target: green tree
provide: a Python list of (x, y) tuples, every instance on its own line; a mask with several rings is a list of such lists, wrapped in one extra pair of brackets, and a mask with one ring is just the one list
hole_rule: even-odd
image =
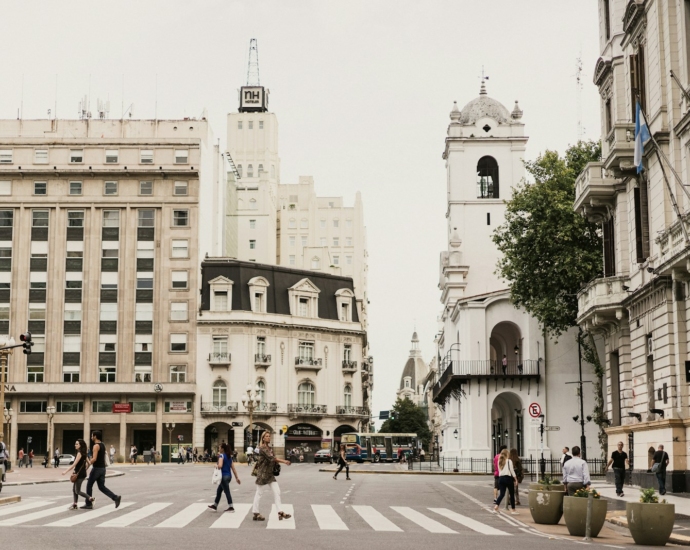
[(385, 420), (381, 427), (380, 432), (389, 433), (416, 433), (419, 438), (423, 441), (424, 448), (428, 448), (431, 438), (431, 433), (428, 426), (428, 416), (424, 409), (418, 406), (409, 399), (402, 399), (398, 398), (392, 408), (391, 413), (392, 418)]
[[(539, 321), (547, 336), (556, 338), (576, 324), (577, 312), (577, 294), (583, 284), (602, 274), (602, 241), (599, 227), (574, 211), (575, 181), (587, 163), (601, 160), (601, 143), (590, 141), (581, 141), (569, 147), (562, 158), (557, 152), (547, 150), (534, 161), (525, 163), (527, 173), (534, 179), (533, 184), (523, 180), (514, 191), (512, 197), (506, 204), (506, 221), (494, 232), (493, 241), (502, 254), (496, 272), (509, 282), (512, 302), (530, 313)], [(583, 348), (583, 357), (593, 365), (598, 378), (595, 389), (596, 402), (593, 417), (601, 428), (604, 419), (602, 385), (603, 372), (591, 334), (579, 333), (578, 338)], [(605, 435), (602, 428), (599, 439), (601, 444), (605, 443)]]

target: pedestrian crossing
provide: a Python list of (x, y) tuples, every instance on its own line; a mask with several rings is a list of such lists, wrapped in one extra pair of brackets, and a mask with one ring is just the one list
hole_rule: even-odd
[(307, 504), (301, 505), (283, 504), (281, 509), (292, 518), (280, 520), (274, 503), (264, 522), (252, 522), (252, 505), (248, 503), (234, 503), (235, 513), (211, 513), (203, 501), (181, 506), (177, 503), (167, 502), (140, 503), (124, 501), (117, 510), (114, 504), (107, 504), (89, 511), (85, 510), (68, 511), (65, 503), (56, 507), (56, 502), (48, 500), (36, 500), (0, 507), (0, 527), (72, 527), (79, 526), (107, 528), (145, 527), (175, 529), (187, 527), (221, 529), (262, 528), (274, 530), (288, 530), (315, 528), (326, 531), (364, 530), (395, 533), (412, 532), (422, 532), (434, 534), (458, 535), (469, 532), (489, 536), (518, 534), (517, 530), (511, 533), (503, 529), (511, 529), (494, 516), (486, 517), (486, 523), (446, 508), (394, 506), (346, 505)]

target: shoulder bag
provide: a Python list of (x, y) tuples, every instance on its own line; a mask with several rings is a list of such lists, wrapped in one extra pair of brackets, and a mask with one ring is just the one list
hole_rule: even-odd
[[(70, 477), (70, 482), (74, 483), (76, 482), (78, 478), (78, 474), (77, 472), (73, 472)], [(86, 466), (86, 458), (82, 456), (82, 465), (79, 471), (83, 471)]]
[(274, 461), (273, 468), (273, 476), (276, 477), (280, 475), (281, 470), (281, 466), (279, 463), (275, 462)]

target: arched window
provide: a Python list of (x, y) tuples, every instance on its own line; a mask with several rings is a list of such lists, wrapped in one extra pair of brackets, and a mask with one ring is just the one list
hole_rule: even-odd
[(316, 257), (313, 257), (311, 261), (311, 269), (320, 269), (320, 258)]
[(223, 407), (227, 406), (227, 387), (224, 381), (218, 379), (213, 386), (213, 407)]
[(247, 177), (253, 177), (253, 165), (251, 164), (249, 164), (247, 168)]
[(293, 218), (292, 217), (289, 221), (288, 227), (291, 229), (297, 227), (296, 222), (297, 221)]
[(249, 204), (249, 209), (252, 210), (256, 210), (257, 208), (257, 201), (254, 199), (250, 199)]
[(477, 167), (477, 198), (499, 198), (499, 168), (495, 159), (490, 156), (484, 156), (479, 161)]
[(352, 405), (352, 387), (350, 384), (346, 384), (344, 388), (344, 398), (343, 405), (346, 407), (351, 407)]
[(237, 169), (240, 179), (242, 176), (242, 166), (240, 163), (238, 166), (237, 164)]
[(298, 404), (302, 406), (313, 406), (315, 403), (315, 389), (314, 385), (310, 382), (304, 382), (299, 385), (298, 390)]
[(262, 405), (265, 401), (265, 383), (263, 380), (259, 380), (256, 386), (257, 390), (257, 394)]
[(259, 164), (258, 167), (258, 174), (257, 174), (260, 178), (262, 172), (264, 171), (263, 164)]

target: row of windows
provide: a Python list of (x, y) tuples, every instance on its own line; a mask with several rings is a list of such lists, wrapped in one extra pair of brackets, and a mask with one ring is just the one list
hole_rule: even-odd
[[(110, 196), (114, 196), (118, 195), (119, 189), (119, 181), (105, 181), (103, 185), (103, 195)], [(180, 196), (188, 196), (188, 181), (175, 181), (173, 185), (173, 195)], [(139, 181), (139, 196), (145, 196), (153, 195), (153, 181)], [(80, 196), (83, 192), (83, 181), (70, 181), (68, 193), (73, 196)], [(48, 182), (44, 181), (35, 181), (33, 194), (38, 196), (47, 195), (48, 189)], [(12, 181), (0, 181), (0, 195), (4, 196), (8, 196), (12, 194)]]
[[(81, 413), (85, 410), (83, 401), (58, 401), (56, 404), (56, 412), (61, 413)], [(47, 409), (47, 401), (20, 401), (20, 413), (45, 413)], [(129, 401), (133, 413), (156, 413), (156, 405), (155, 401)], [(109, 401), (97, 400), (99, 401), (92, 401), (91, 413), (112, 413), (113, 406), (117, 401)], [(178, 412), (179, 402), (164, 401), (165, 412), (170, 412), (171, 408), (174, 408), (174, 412)], [(192, 401), (184, 402), (186, 406), (187, 412), (191, 412), (192, 408)]]
[[(189, 222), (190, 214), (188, 209), (174, 209), (172, 212), (172, 227), (189, 227)], [(49, 227), (50, 210), (32, 210), (32, 227)], [(154, 227), (155, 211), (151, 210), (138, 209), (138, 228)], [(120, 215), (120, 210), (103, 210), (103, 227), (119, 227)], [(85, 210), (68, 210), (68, 227), (84, 227)], [(14, 214), (14, 210), (0, 210), (0, 227), (13, 227)]]
[[(254, 177), (254, 169), (252, 164), (247, 164), (247, 170), (246, 177)], [(261, 177), (261, 173), (265, 172), (263, 164), (259, 164), (257, 171), (257, 177)], [(243, 177), (243, 166), (240, 164), (237, 165), (237, 170), (240, 176)], [(271, 164), (271, 178), (275, 178), (275, 166)]]
[[(297, 229), (297, 220), (294, 218), (290, 218), (288, 222), (288, 229)], [(303, 218), (300, 221), (300, 228), (309, 228), (308, 220), (309, 219)], [(333, 226), (335, 228), (340, 228), (340, 220), (336, 218), (332, 220)], [(345, 219), (345, 228), (352, 228), (352, 219)], [(320, 223), (320, 228), (326, 228), (327, 224), (327, 220), (321, 218)]]
[[(301, 246), (305, 247), (308, 246), (308, 236), (302, 234), (301, 239)], [(340, 237), (332, 237), (332, 246), (336, 247), (340, 246)], [(353, 246), (353, 237), (345, 237), (345, 246), (349, 247)], [(296, 236), (289, 236), (289, 247), (295, 247), (296, 243)], [(320, 246), (324, 247), (328, 246), (327, 242), (327, 238), (321, 236), (320, 241)], [(250, 228), (252, 228), (251, 223), (250, 224)]]
[[(169, 321), (189, 321), (189, 305), (187, 301), (170, 302)], [(64, 303), (64, 321), (82, 321), (82, 303)], [(46, 303), (30, 303), (28, 313), (29, 321), (46, 321)], [(136, 321), (153, 321), (153, 303), (137, 303), (135, 313)], [(118, 308), (116, 303), (101, 303), (100, 321), (117, 321)], [(151, 289), (153, 285), (153, 278), (148, 279), (137, 279), (137, 289)], [(8, 303), (0, 304), (0, 320), (9, 320), (10, 307)], [(31, 282), (31, 289), (44, 289), (46, 284), (44, 280), (43, 282)], [(102, 289), (106, 290), (113, 286), (117, 289), (117, 285), (102, 284)], [(81, 288), (81, 280), (78, 285), (69, 284), (68, 288)], [(34, 352), (38, 350), (34, 346)]]
[[(34, 164), (49, 164), (49, 149), (34, 149)], [(119, 149), (106, 149), (104, 155), (105, 164), (118, 164), (120, 159)], [(189, 159), (189, 149), (176, 149), (174, 152), (174, 164), (187, 164)], [(139, 152), (139, 164), (154, 164), (154, 150), (142, 149)], [(71, 149), (69, 153), (69, 162), (72, 164), (80, 164), (84, 162), (84, 149)], [(0, 164), (13, 164), (13, 149), (0, 149)]]
[[(321, 260), (318, 256), (311, 259), (311, 270), (321, 270)], [(291, 267), (296, 265), (296, 255), (289, 255), (288, 262)], [(340, 263), (340, 256), (334, 255), (332, 258), (333, 265), (336, 266), (342, 265)], [(352, 256), (345, 256), (346, 265), (352, 265)]]
[[(309, 381), (305, 381), (298, 385), (297, 392), (298, 404), (302, 406), (312, 406), (316, 404), (316, 392), (315, 385)], [(228, 403), (228, 387), (224, 380), (218, 380), (213, 384), (212, 391), (212, 401), (214, 407), (226, 407)], [(343, 389), (343, 406), (352, 406), (352, 387), (348, 382)], [(257, 394), (261, 403), (265, 403), (266, 387), (265, 381), (260, 379), (256, 383)]]
[[(315, 343), (310, 341), (300, 341), (298, 348), (299, 358), (305, 360), (310, 360), (314, 359)], [(214, 356), (221, 356), (228, 353), (228, 337), (222, 336), (214, 336), (212, 342)], [(256, 340), (256, 355), (263, 357), (267, 355), (266, 337), (259, 336)], [(351, 362), (352, 358), (352, 346), (345, 343), (343, 353), (343, 361)]]
[[(254, 129), (254, 121), (249, 120), (251, 121), (247, 121), (247, 126), (249, 130)], [(243, 128), (243, 121), (239, 120), (238, 123), (237, 128), (240, 130), (244, 129)], [(259, 123), (259, 129), (263, 130), (263, 126), (264, 122), (260, 120)]]

